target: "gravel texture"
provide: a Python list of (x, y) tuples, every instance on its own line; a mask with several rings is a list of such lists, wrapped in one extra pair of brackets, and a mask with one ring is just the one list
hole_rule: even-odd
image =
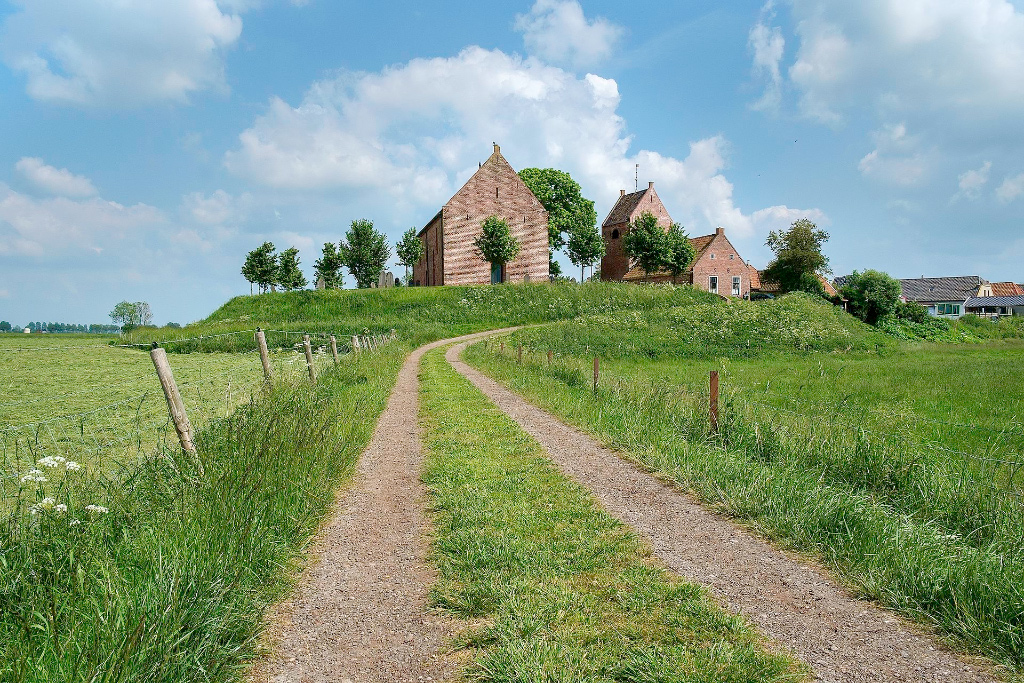
[[(428, 562), (430, 527), (424, 511), (425, 489), (420, 480), (422, 453), (418, 430), (418, 367), (424, 352), (455, 340), (445, 340), (416, 349), (403, 364), (387, 406), (377, 424), (373, 438), (361, 458), (352, 485), (339, 495), (332, 518), (320, 529), (310, 549), (310, 561), (290, 599), (274, 607), (268, 615), (268, 641), (275, 644), (274, 653), (256, 663), (249, 677), (250, 682), (340, 683), (434, 681), (452, 678), (458, 664), (444, 654), (455, 627), (452, 622), (428, 610), (428, 591), (436, 576)], [(469, 340), (480, 335), (459, 338)]]
[(728, 608), (744, 615), (781, 649), (788, 650), (811, 667), (817, 680), (833, 682), (890, 681), (938, 682), (995, 681), (991, 667), (980, 661), (965, 661), (916, 628), (874, 604), (852, 597), (821, 569), (787, 555), (727, 519), (702, 507), (679, 489), (661, 481), (588, 436), (568, 426), (458, 359), (466, 342), (450, 348), (446, 359), (541, 444), (562, 471), (590, 489), (602, 506), (649, 541), (656, 556), (673, 571), (705, 586)]

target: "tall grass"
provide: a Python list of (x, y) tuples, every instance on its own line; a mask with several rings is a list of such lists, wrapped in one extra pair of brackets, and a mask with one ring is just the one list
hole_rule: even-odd
[(466, 675), (471, 680), (498, 682), (547, 681), (775, 681), (803, 678), (796, 662), (765, 650), (763, 641), (740, 617), (727, 613), (701, 589), (666, 572), (650, 556), (650, 552), (631, 531), (602, 511), (585, 489), (565, 478), (543, 454), (541, 447), (444, 361), (440, 350), (425, 356), (421, 388), (427, 462), (424, 477), (435, 505), (436, 532), (433, 548), (440, 575), (432, 595), (437, 605), (476, 624), (460, 643), (474, 653)]
[(894, 431), (872, 434), (820, 417), (803, 418), (746, 402), (742, 396), (724, 396), (720, 432), (710, 433), (706, 393), (651, 383), (647, 377), (605, 375), (596, 394), (589, 381), (587, 360), (561, 359), (549, 367), (541, 356), (521, 363), (478, 346), (470, 347), (466, 357), (475, 365), (531, 399), (673, 479), (709, 503), (753, 525), (785, 545), (816, 555), (866, 594), (918, 620), (936, 626), (965, 645), (1016, 668), (1024, 664), (1024, 557), (1019, 544), (1024, 524), (1014, 482), (994, 477), (991, 470), (942, 457)]
[(317, 385), (281, 383), (199, 432), (197, 461), (168, 450), (158, 451), (118, 477), (76, 470), (57, 460), (37, 464), (45, 481), (24, 481), (16, 509), (4, 518), (0, 530), (0, 681), (222, 681), (235, 679), (254, 655), (263, 609), (285, 591), (307, 541), (329, 509), (337, 486), (348, 479), (386, 401), (406, 350), (397, 346), (349, 360), (321, 375)]

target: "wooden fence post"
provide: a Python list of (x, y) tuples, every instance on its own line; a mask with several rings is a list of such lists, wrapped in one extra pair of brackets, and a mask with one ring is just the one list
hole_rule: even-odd
[(520, 344), (518, 346), (518, 363), (522, 365), (523, 346), (524, 345)]
[(303, 340), (304, 350), (310, 379), (312, 383), (316, 382), (310, 338), (310, 335), (304, 335)]
[(594, 362), (593, 374), (594, 386), (594, 392), (596, 393), (598, 388), (599, 374), (599, 358), (595, 355)]
[(552, 364), (553, 356), (553, 352), (550, 348), (547, 353), (548, 366), (550, 367)]
[(504, 352), (504, 347), (505, 345), (503, 340), (500, 344), (500, 346), (499, 350), (502, 355)]
[(153, 362), (165, 396), (171, 418), (174, 425), (183, 451), (192, 455), (196, 454), (193, 431), (182, 401), (166, 356), (165, 350), (157, 346), (155, 342), (151, 351), (151, 358)]
[(710, 377), (709, 412), (711, 433), (717, 433), (719, 426), (718, 416), (719, 400), (719, 373), (716, 371), (711, 371)]
[(352, 345), (353, 349), (353, 353), (358, 354), (360, 351), (360, 344), (358, 335), (352, 335), (351, 340)]
[(334, 364), (337, 365), (338, 361), (338, 356), (337, 343), (335, 335), (331, 333), (330, 338), (330, 343)]
[(267, 384), (271, 383), (272, 379), (269, 354), (264, 331), (260, 328), (257, 328), (256, 335), (261, 362)]

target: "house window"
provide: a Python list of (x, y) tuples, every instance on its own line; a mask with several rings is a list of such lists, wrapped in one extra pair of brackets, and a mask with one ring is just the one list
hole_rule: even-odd
[(937, 311), (938, 315), (960, 315), (960, 304), (940, 303), (937, 306)]
[(734, 260), (734, 254), (729, 254), (729, 260)]
[(710, 254), (710, 259), (714, 260), (716, 257), (717, 256), (713, 253)]
[(732, 279), (732, 296), (740, 296), (741, 292), (741, 276), (734, 276)]
[(614, 229), (612, 233), (612, 239), (618, 239), (620, 235), (618, 229)]
[(718, 276), (709, 276), (709, 287), (708, 291), (712, 293), (718, 293)]

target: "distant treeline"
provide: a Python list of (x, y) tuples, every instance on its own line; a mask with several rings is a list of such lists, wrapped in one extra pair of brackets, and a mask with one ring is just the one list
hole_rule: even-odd
[[(117, 334), (120, 330), (119, 326), (110, 324), (93, 324), (89, 325), (57, 322), (30, 322), (27, 327), (30, 332), (67, 333)], [(0, 332), (23, 332), (25, 328), (14, 326), (6, 321), (0, 321)]]

